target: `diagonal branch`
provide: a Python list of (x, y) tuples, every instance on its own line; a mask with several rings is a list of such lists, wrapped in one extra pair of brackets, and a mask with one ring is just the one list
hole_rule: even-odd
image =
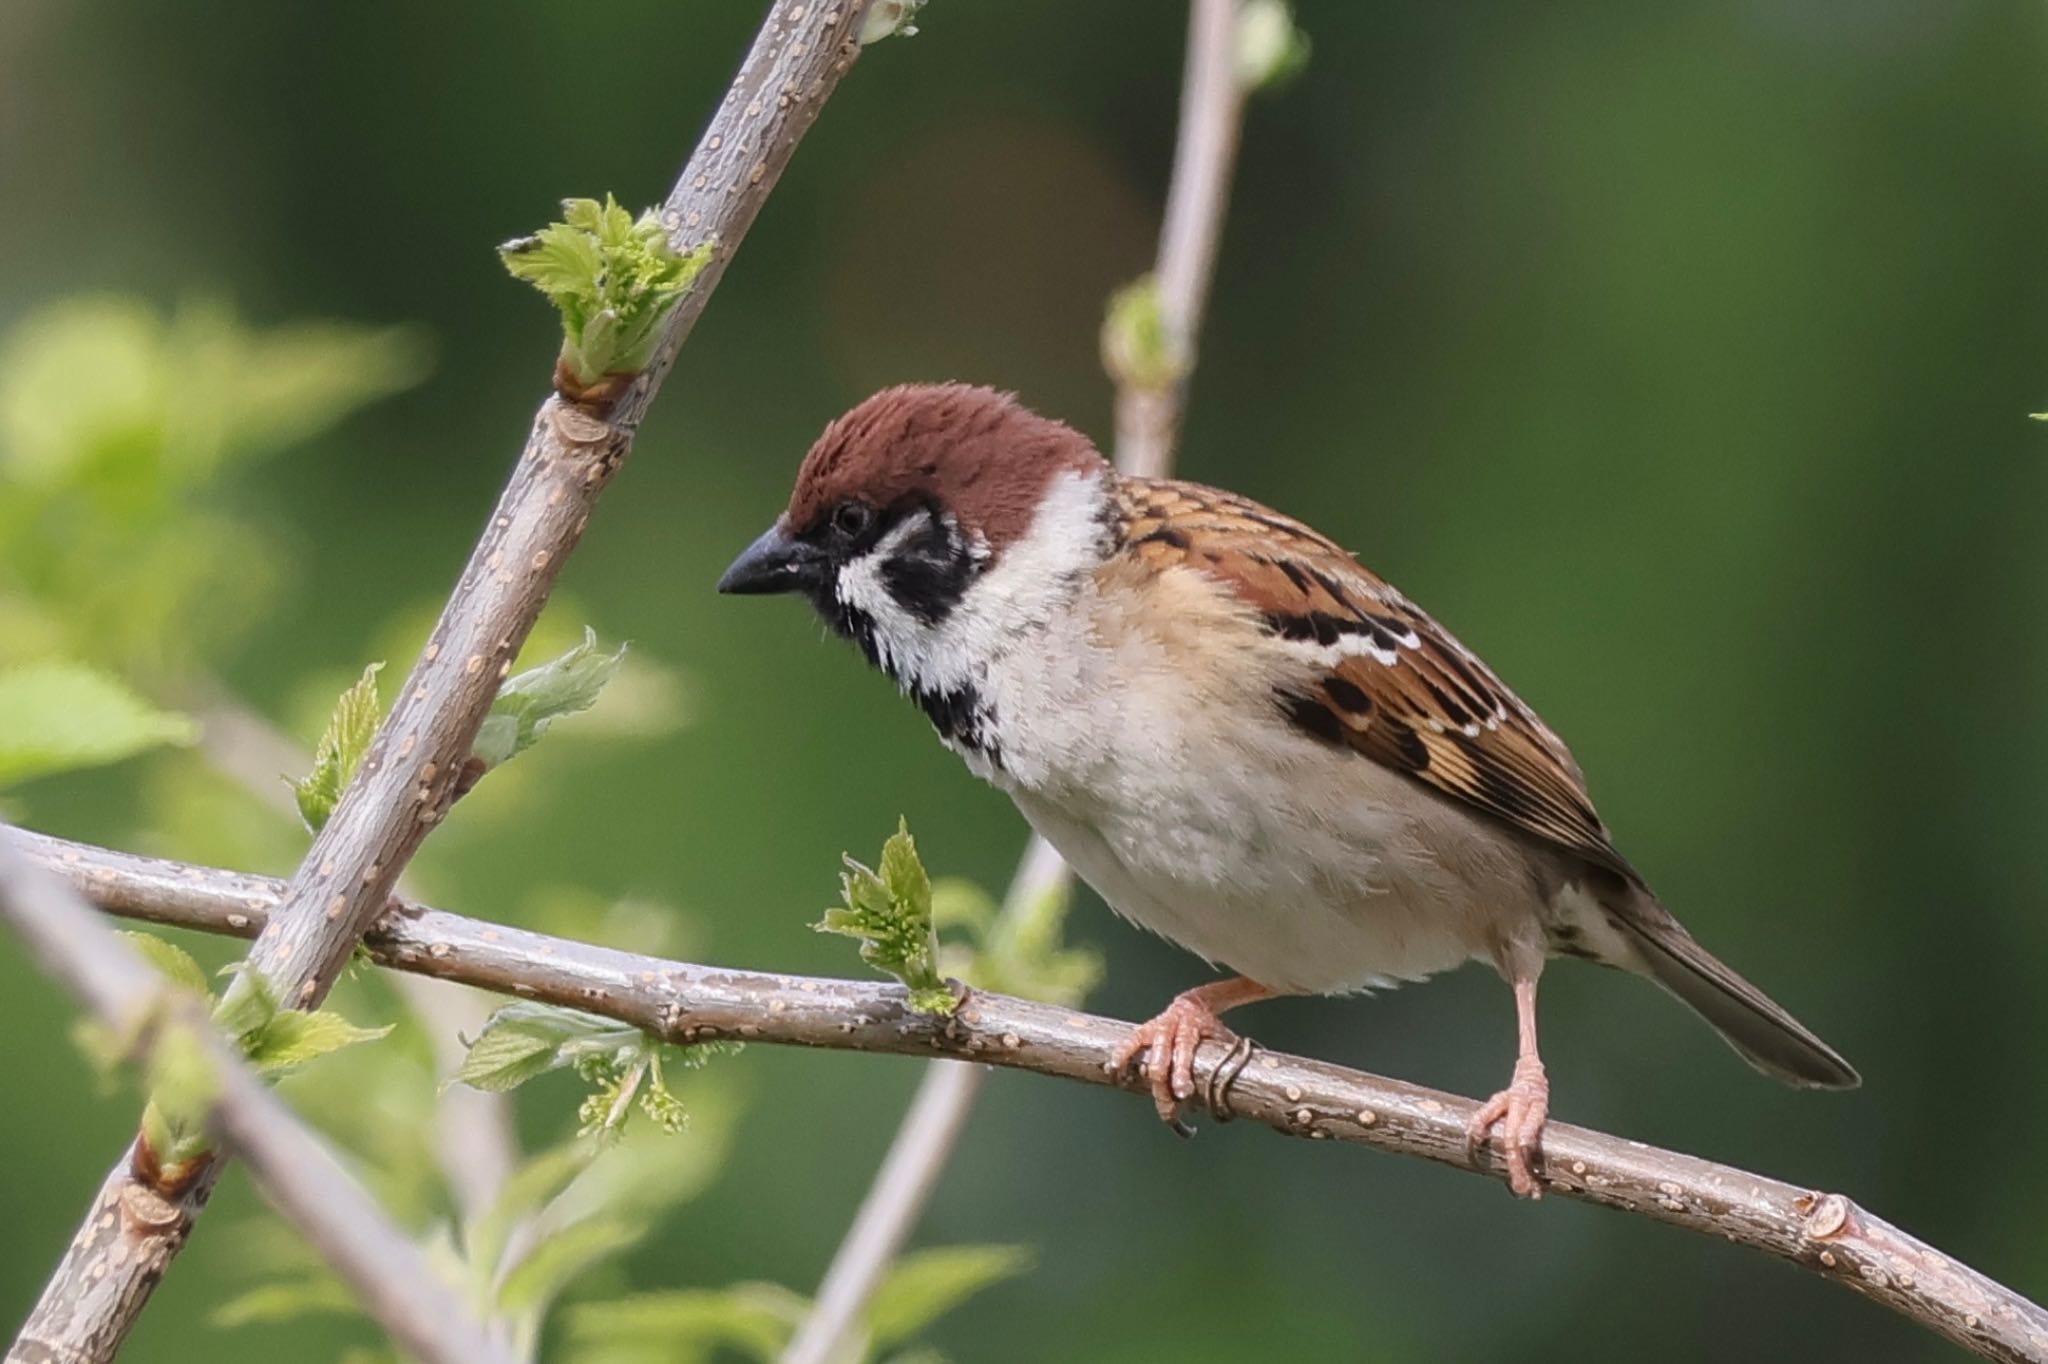
[[(313, 760), (295, 741), (212, 678), (188, 684), (185, 709), (197, 714), (200, 726), (199, 753), (219, 772), (235, 781), (257, 802), (296, 828), (301, 816), (283, 775), (310, 770)], [(508, 1094), (456, 1087), (442, 1095), (434, 1116), (434, 1144), (439, 1165), (464, 1222), (473, 1222), (491, 1207), (521, 1159)], [(463, 1057), (460, 1037), (478, 1032), (488, 1013), (487, 1001), (477, 993), (403, 975), (394, 981), (407, 1006), (423, 1022), (438, 1069), (452, 1074)], [(396, 884), (405, 893), (405, 879)]]
[[(175, 1028), (200, 1044), (216, 1087), (210, 1121), (234, 1151), (248, 1161), (267, 1200), (294, 1223), (355, 1291), (364, 1308), (405, 1348), (428, 1364), (510, 1364), (510, 1358), (438, 1280), (416, 1248), (388, 1220), (330, 1152), (219, 1035), (199, 997), (170, 988), (132, 947), (118, 938), (76, 889), (36, 866), (15, 846), (13, 832), (0, 825), (0, 917), (12, 925), (45, 970), (81, 1001), (114, 1038), (162, 1041)], [(120, 1190), (109, 1190), (95, 1206), (94, 1232), (104, 1232), (124, 1220), (147, 1220), (160, 1203), (125, 1198)]]
[[(1107, 1075), (1103, 1062), (1131, 1030), (1127, 1023), (997, 995), (974, 992), (950, 1019), (912, 1013), (896, 985), (799, 977), (662, 960), (488, 923), (396, 901), (364, 941), (374, 960), (385, 966), (601, 1014), (681, 1044), (719, 1037), (823, 1048), (976, 1061), (1145, 1094), (1141, 1079)], [(1840, 1194), (1815, 1190), (1583, 1128), (1553, 1123), (1544, 1134), (1546, 1190), (1692, 1230), (1792, 1262), (1852, 1289), (1985, 1358), (2010, 1364), (2048, 1364), (2048, 1311), (1882, 1220)], [(1216, 1073), (1231, 1060), (1220, 1046), (1205, 1043), (1197, 1062), (1198, 1089), (1221, 1083), (1231, 1113), (1286, 1135), (1356, 1143), (1469, 1171), (1464, 1132), (1474, 1101), (1309, 1059), (1261, 1051), (1228, 1081)], [(286, 888), (275, 880), (131, 855), (37, 835), (22, 835), (20, 847), (110, 912), (164, 924), (245, 936), (260, 932)], [(1476, 1171), (1504, 1179), (1497, 1156), (1486, 1150)]]
[[(1246, 96), (1237, 61), (1239, 0), (1192, 0), (1175, 151), (1153, 280), (1167, 350), (1182, 360), (1166, 384), (1150, 388), (1118, 374), (1114, 463), (1126, 475), (1164, 478), (1172, 469), (1194, 350), (1214, 271)], [(828, 1364), (857, 1331), (860, 1317), (928, 1202), (981, 1090), (981, 1072), (939, 1062), (921, 1085), (861, 1206), (822, 1280), (813, 1307), (780, 1359), (780, 1364)], [(1072, 874), (1049, 843), (1034, 833), (1022, 857), (1004, 908), (1007, 914), (1068, 887)]]
[[(471, 780), (470, 747), (498, 688), (609, 481), (623, 462), (652, 397), (797, 144), (857, 55), (866, 0), (790, 1), (773, 5), (749, 53), (663, 207), (663, 219), (679, 251), (714, 242), (712, 256), (667, 321), (658, 347), (645, 371), (606, 407), (549, 397), (422, 654), (356, 774), (251, 951), (251, 963), (292, 1007), (314, 1007), (326, 994), (418, 847)], [(139, 1146), (130, 1146), (106, 1185), (145, 1190), (169, 1201), (163, 1223), (112, 1241), (75, 1237), (14, 1346), (8, 1360), (111, 1360), (209, 1196), (220, 1162), (180, 1171), (176, 1188), (154, 1188)]]

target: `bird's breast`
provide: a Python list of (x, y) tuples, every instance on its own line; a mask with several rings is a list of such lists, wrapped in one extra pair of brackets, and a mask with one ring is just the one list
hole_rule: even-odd
[(1491, 950), (1508, 917), (1537, 911), (1519, 849), (1499, 832), (1405, 777), (1288, 726), (1271, 700), (1275, 678), (1253, 630), (1199, 596), (1166, 617), (1099, 596), (1076, 628), (1048, 627), (1041, 649), (1011, 649), (991, 663), (984, 684), (985, 742), (1001, 763), (954, 745), (979, 773), (1010, 793), (1023, 814), (1119, 914), (1275, 989), (1329, 993), (1425, 976)]

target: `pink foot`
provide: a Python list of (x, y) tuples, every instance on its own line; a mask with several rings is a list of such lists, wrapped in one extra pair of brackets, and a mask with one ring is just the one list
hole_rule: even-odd
[(1138, 1026), (1116, 1050), (1106, 1068), (1112, 1076), (1125, 1073), (1142, 1052), (1145, 1056), (1144, 1071), (1160, 1119), (1178, 1127), (1180, 1105), (1195, 1096), (1194, 1059), (1203, 1041), (1212, 1039), (1233, 1047), (1241, 1043), (1236, 1034), (1222, 1023), (1215, 1012), (1196, 989), (1176, 997), (1158, 1017)]
[(1542, 1194), (1533, 1169), (1541, 1157), (1541, 1138), (1547, 1121), (1549, 1088), (1541, 1060), (1529, 1055), (1518, 1061), (1509, 1087), (1494, 1095), (1480, 1108), (1467, 1127), (1468, 1154), (1475, 1163), (1495, 1124), (1500, 1123), (1502, 1148), (1511, 1192), (1520, 1198), (1537, 1199)]

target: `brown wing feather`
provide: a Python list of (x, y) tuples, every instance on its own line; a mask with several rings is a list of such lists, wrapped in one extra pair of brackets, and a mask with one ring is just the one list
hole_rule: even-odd
[(1474, 655), (1414, 604), (1317, 531), (1235, 494), (1178, 481), (1125, 479), (1120, 486), (1126, 545), (1159, 568), (1184, 563), (1229, 585), (1304, 662), (1303, 689), (1278, 699), (1302, 726), (1640, 884), (1640, 877), (1615, 848), (1586, 791), (1579, 768), (1560, 739)]

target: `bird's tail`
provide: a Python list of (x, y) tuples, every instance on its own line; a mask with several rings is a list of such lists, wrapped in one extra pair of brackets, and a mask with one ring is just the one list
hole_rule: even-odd
[(1642, 971), (1704, 1018), (1738, 1054), (1759, 1070), (1790, 1085), (1803, 1088), (1848, 1089), (1861, 1084), (1859, 1073), (1839, 1054), (1767, 996), (1700, 946), (1676, 920), (1659, 908), (1652, 913), (1621, 913), (1613, 916), (1638, 952)]

